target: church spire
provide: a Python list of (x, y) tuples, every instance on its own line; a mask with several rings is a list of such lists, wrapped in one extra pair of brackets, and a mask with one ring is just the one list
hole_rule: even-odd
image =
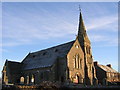
[(84, 25), (84, 21), (83, 20), (81, 11), (80, 10), (79, 22), (78, 32), (78, 36), (82, 34), (85, 34), (86, 32), (85, 26)]
[(90, 40), (89, 40), (87, 35), (86, 30), (82, 16), (81, 9), (79, 10), (80, 12), (79, 20), (78, 33), (77, 37), (81, 43), (81, 41), (84, 42), (82, 41), (86, 41), (90, 42)]

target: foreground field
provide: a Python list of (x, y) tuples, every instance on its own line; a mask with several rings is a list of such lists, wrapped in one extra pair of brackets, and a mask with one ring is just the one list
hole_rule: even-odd
[(120, 90), (120, 83), (119, 83), (115, 85), (105, 85), (107, 86), (99, 85), (93, 85), (95, 86), (89, 85), (90, 86), (81, 84), (66, 83), (54, 82), (55, 83), (52, 82), (44, 81), (44, 82), (38, 85), (11, 85), (13, 84), (9, 85), (4, 85), (3, 89), (1, 90), (32, 90), (30, 89), (35, 90), (102, 90), (107, 89), (111, 90), (115, 89), (116, 90), (116, 89)]
[(12, 85), (14, 86), (6, 86), (1, 90), (105, 90), (103, 89), (107, 90), (106, 89), (112, 90), (115, 89), (116, 90), (120, 90), (120, 86), (78, 86), (80, 85), (74, 86), (66, 86), (56, 87), (50, 86), (52, 87), (48, 87), (44, 86), (46, 87), (42, 86), (16, 86)]

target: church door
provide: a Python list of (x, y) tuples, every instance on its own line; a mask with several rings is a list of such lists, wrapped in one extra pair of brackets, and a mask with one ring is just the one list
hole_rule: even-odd
[(77, 83), (80, 83), (80, 78), (78, 74), (77, 77)]

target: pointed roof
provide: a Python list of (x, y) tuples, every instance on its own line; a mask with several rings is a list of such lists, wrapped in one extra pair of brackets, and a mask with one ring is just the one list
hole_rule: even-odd
[(83, 41), (88, 41), (90, 44), (90, 41), (87, 35), (86, 30), (82, 16), (82, 14), (80, 10), (79, 22), (78, 33), (78, 37), (79, 39), (83, 39)]
[(79, 21), (78, 34), (78, 35), (82, 33), (86, 32), (85, 25), (84, 27), (84, 22), (82, 17), (82, 13), (80, 11)]

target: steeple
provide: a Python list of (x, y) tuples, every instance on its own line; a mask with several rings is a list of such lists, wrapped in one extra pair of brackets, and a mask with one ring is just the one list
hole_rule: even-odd
[(80, 34), (84, 34), (86, 31), (83, 20), (82, 15), (82, 13), (80, 11), (79, 22), (78, 33), (78, 37)]
[(85, 41), (90, 43), (90, 41), (87, 35), (86, 30), (82, 16), (81, 10), (80, 10), (79, 23), (78, 29), (78, 33), (77, 37), (80, 42), (84, 42)]
[(95, 74), (93, 72), (94, 69), (92, 68), (94, 68), (92, 55), (91, 44), (89, 38), (88, 38), (86, 30), (82, 16), (81, 10), (80, 9), (79, 23), (78, 30), (78, 34), (76, 40), (77, 38), (79, 42), (84, 54), (84, 66), (85, 74), (84, 72), (85, 78), (84, 79), (84, 83), (88, 85), (92, 85), (93, 81), (93, 77), (95, 77)]

